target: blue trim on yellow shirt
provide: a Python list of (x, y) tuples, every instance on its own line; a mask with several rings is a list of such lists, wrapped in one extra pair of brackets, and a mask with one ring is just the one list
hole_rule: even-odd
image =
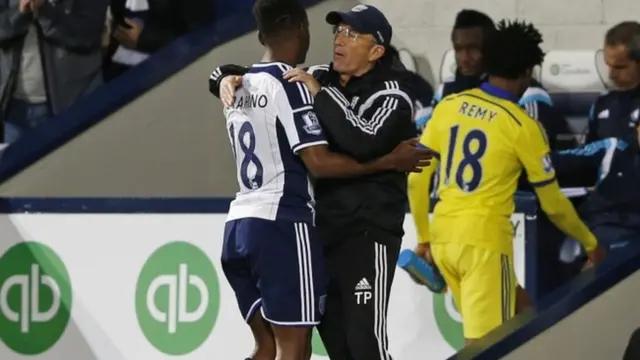
[(504, 89), (494, 86), (487, 82), (485, 82), (480, 85), (481, 90), (482, 90), (490, 95), (504, 99), (518, 104), (519, 99), (516, 95)]
[(531, 186), (538, 188), (546, 186), (556, 181), (556, 177), (555, 176), (549, 179), (537, 182), (530, 182)]

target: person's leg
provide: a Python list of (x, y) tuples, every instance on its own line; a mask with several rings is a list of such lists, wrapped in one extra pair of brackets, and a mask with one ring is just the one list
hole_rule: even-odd
[(26, 129), (25, 125), (27, 121), (28, 113), (28, 109), (27, 105), (24, 101), (13, 99), (8, 106), (6, 117), (4, 120), (4, 130), (5, 128), (4, 141), (7, 143), (12, 143), (18, 140), (22, 133)]
[(308, 355), (312, 328), (319, 324), (326, 298), (326, 276), (322, 248), (315, 235), (313, 226), (305, 223), (277, 222), (264, 220), (262, 229), (253, 236), (263, 236), (267, 241), (262, 243), (256, 257), (256, 272), (260, 274), (260, 290), (262, 298), (262, 315), (271, 324), (277, 349), (276, 360), (302, 360)]
[(466, 346), (470, 345), (484, 337), (484, 336), (510, 319), (515, 315), (517, 292), (517, 283), (512, 254), (503, 254), (482, 248), (466, 245), (460, 255), (460, 267), (462, 275), (461, 290), (462, 303), (461, 310), (463, 317), (463, 328)]
[(49, 112), (47, 103), (29, 103), (25, 101), (17, 99), (13, 99), (9, 105), (4, 124), (5, 132), (4, 141), (8, 143), (14, 142), (26, 131), (35, 127), (49, 118)]
[(600, 244), (605, 250), (607, 257), (604, 261), (615, 261), (619, 254), (624, 254), (632, 247), (637, 246), (637, 237), (640, 236), (640, 230), (633, 228), (629, 228), (611, 225), (601, 225), (590, 228), (598, 240)]
[(325, 312), (318, 327), (318, 331), (323, 343), (328, 357), (332, 360), (353, 360), (349, 352), (347, 344), (346, 328), (347, 322), (342, 304), (343, 300), (343, 296), (352, 296), (351, 292), (343, 294), (341, 291), (340, 279), (344, 274), (344, 266), (342, 266), (340, 255), (343, 251), (344, 242), (339, 242), (329, 248), (325, 248), (324, 254), (329, 278)]
[[(252, 226), (250, 218), (226, 222), (221, 261), (223, 272), (235, 294), (242, 316), (250, 327), (255, 341), (255, 345), (251, 360), (275, 360), (275, 342), (269, 326), (265, 323), (259, 311), (261, 304), (261, 299), (257, 284), (257, 280), (248, 264), (251, 257), (252, 239), (245, 236), (252, 233), (245, 228)], [(257, 240), (265, 240), (260, 238)]]
[(269, 323), (263, 318), (260, 312), (255, 312), (250, 321), (249, 324), (254, 338), (255, 346), (252, 356), (249, 358), (252, 360), (274, 360), (276, 356), (276, 347), (274, 335)]
[(516, 289), (516, 309), (515, 314), (519, 314), (523, 312), (532, 306), (532, 302), (530, 297), (524, 288), (517, 284)]
[(339, 280), (342, 294), (342, 307), (345, 315), (346, 335), (346, 340), (349, 352), (354, 360), (391, 360), (388, 343), (387, 328), (387, 312), (390, 292), (395, 270), (401, 239), (381, 239), (380, 236), (391, 236), (374, 234), (370, 233), (345, 240), (345, 247), (340, 255), (343, 268), (342, 275)]
[(25, 125), (28, 129), (32, 129), (45, 122), (50, 118), (48, 103), (37, 103), (35, 104), (27, 104), (27, 116)]
[(437, 267), (446, 283), (448, 293), (449, 291), (457, 309), (461, 309), (461, 301), (460, 276), (457, 267), (461, 245), (456, 243), (443, 243), (439, 244), (431, 244), (431, 251), (435, 266)]
[(21, 130), (15, 125), (9, 122), (4, 122), (4, 143), (9, 144), (14, 143), (21, 135)]

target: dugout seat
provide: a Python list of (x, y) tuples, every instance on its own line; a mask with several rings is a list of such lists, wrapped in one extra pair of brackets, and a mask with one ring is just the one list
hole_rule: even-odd
[(439, 83), (442, 83), (446, 79), (452, 78), (454, 76), (456, 69), (455, 54), (452, 48), (444, 53), (440, 66), (439, 71)]
[(602, 50), (554, 50), (547, 53), (539, 75), (539, 80), (543, 86), (550, 94), (555, 107), (561, 111), (567, 119), (574, 134), (583, 134), (587, 129), (588, 124), (586, 120), (589, 110), (595, 99), (609, 87), (606, 65), (604, 62)]

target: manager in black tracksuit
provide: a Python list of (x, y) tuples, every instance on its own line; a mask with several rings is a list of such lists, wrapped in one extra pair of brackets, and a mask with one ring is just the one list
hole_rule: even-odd
[[(392, 359), (388, 351), (388, 340), (386, 326), (390, 290), (403, 234), (403, 225), (407, 204), (406, 192), (407, 180), (404, 174), (387, 172), (353, 179), (319, 179), (315, 185), (317, 217), (316, 224), (325, 242), (325, 254), (330, 276), (330, 281), (324, 317), (318, 329), (331, 360), (355, 360)], [(314, 109), (324, 129), (332, 151), (346, 154), (361, 162), (368, 162), (392, 151), (401, 142), (416, 136), (413, 121), (413, 103), (406, 73), (392, 70), (389, 59), (383, 55), (391, 39), (392, 29), (384, 15), (373, 6), (359, 5), (347, 13), (332, 12), (327, 15), (327, 22), (335, 27), (334, 60), (333, 64), (312, 66), (307, 71), (297, 70), (292, 80), (304, 82), (315, 97)], [(247, 69), (234, 65), (225, 65), (215, 70), (210, 79), (210, 90), (218, 97), (220, 82), (225, 75), (242, 75)]]

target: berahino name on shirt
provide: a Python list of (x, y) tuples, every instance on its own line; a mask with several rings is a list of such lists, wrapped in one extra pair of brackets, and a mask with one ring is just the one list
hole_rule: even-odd
[(263, 94), (249, 94), (244, 96), (239, 97), (236, 103), (235, 108), (264, 108), (267, 106), (268, 102), (267, 96)]

